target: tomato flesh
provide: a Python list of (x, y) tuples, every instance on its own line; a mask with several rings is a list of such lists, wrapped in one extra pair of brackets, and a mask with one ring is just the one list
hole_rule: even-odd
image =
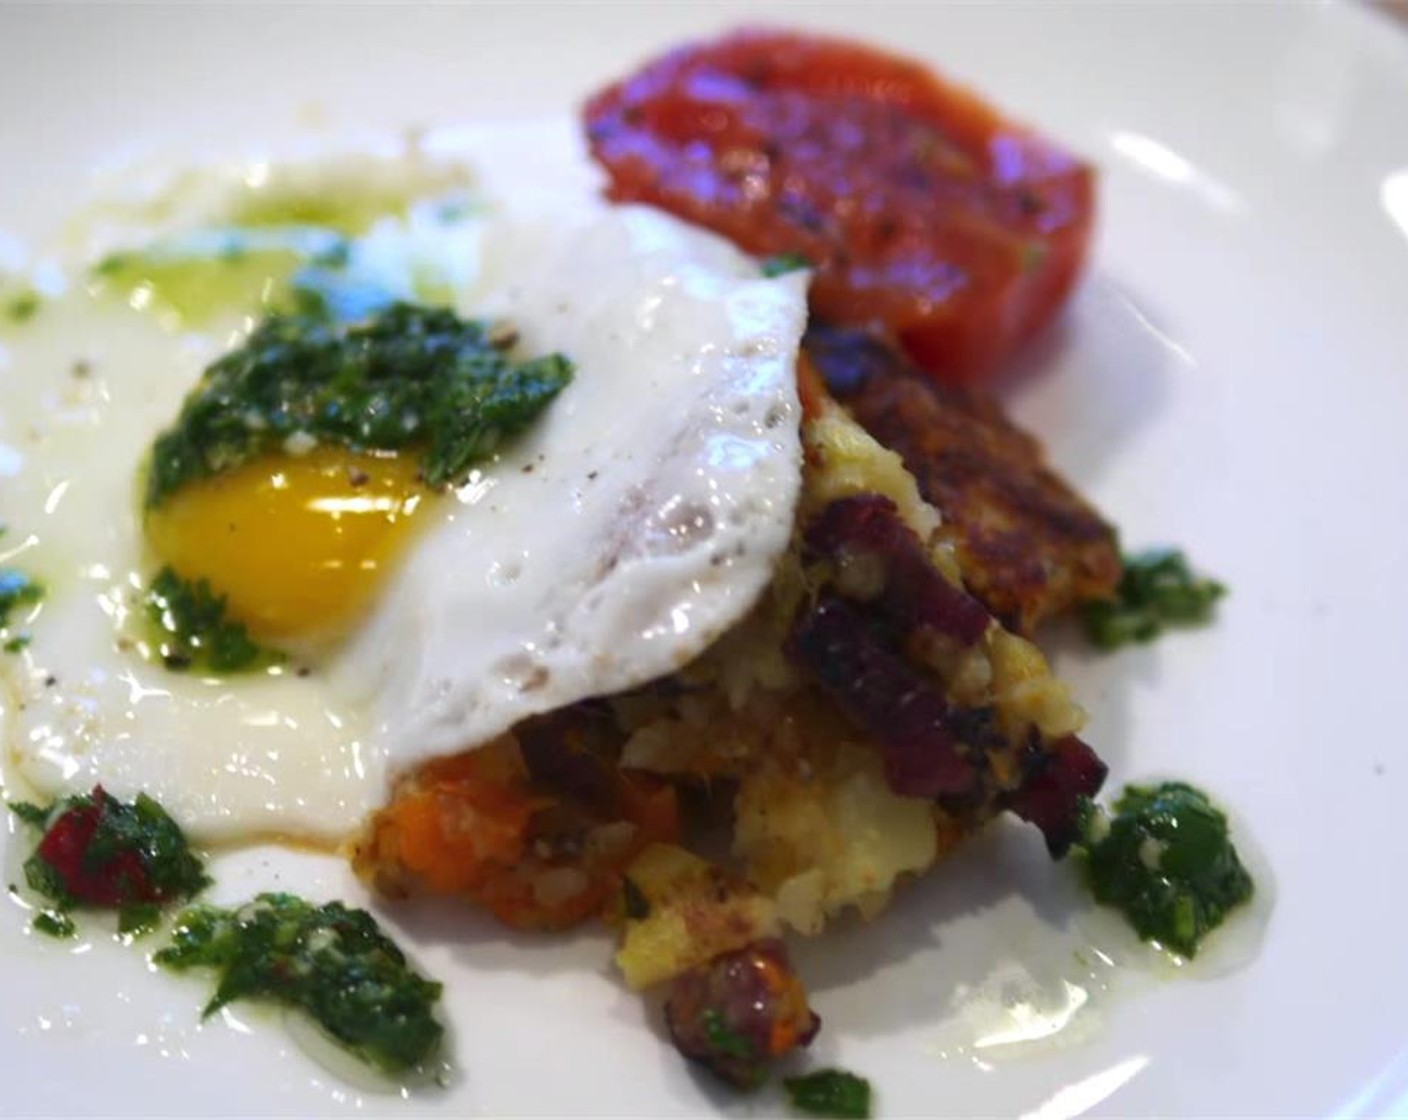
[(1094, 178), (1090, 166), (1004, 117), (967, 90), (940, 79), (918, 63), (845, 41), (795, 33), (748, 30), (673, 51), (592, 97), (584, 110), (591, 151), (609, 174), (609, 198), (650, 203), (718, 232), (757, 256), (799, 252), (817, 268), (811, 296), (813, 314), (832, 323), (887, 326), (925, 368), (948, 380), (972, 380), (988, 373), (1055, 314), (1070, 292), (1085, 258), (1094, 215)]

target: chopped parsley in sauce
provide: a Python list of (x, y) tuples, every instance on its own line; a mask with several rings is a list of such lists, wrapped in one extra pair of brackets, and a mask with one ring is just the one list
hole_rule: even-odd
[(414, 158), (411, 164), (381, 160), (334, 162), (322, 168), (275, 167), (268, 181), (256, 188), (240, 191), (231, 201), (229, 218), (239, 226), (251, 228), (323, 227), (351, 236), (362, 235), (389, 217), (407, 218), (417, 206), (432, 206), (437, 210), (463, 213), (472, 207), (468, 175), (456, 165), (436, 166)]
[(795, 271), (813, 268), (813, 263), (805, 254), (794, 252), (778, 254), (764, 258), (759, 265), (762, 275), (767, 278), (775, 278)]
[(166, 668), (177, 671), (190, 670), (224, 673), (263, 668), (282, 660), (282, 655), (252, 641), (243, 625), (226, 617), (226, 598), (215, 593), (204, 579), (192, 582), (183, 579), (167, 566), (152, 581), (144, 600), (148, 620), (155, 631), (157, 652)]
[(91, 290), (160, 317), (169, 326), (206, 326), (231, 313), (291, 312), (302, 306), (306, 276), (321, 287), (350, 265), (346, 282), (335, 286), (340, 301), (355, 287), (365, 296), (378, 280), (395, 297), (437, 300), (436, 279), (445, 261), (458, 256), (444, 237), (420, 239), (419, 234), (465, 220), (476, 209), (465, 169), (418, 159), (408, 162), (354, 157), (308, 165), (272, 165), (230, 184), (206, 176), (184, 177), (149, 207), (149, 216), (160, 221), (196, 208), (202, 213), (197, 227), (171, 230), (149, 244), (127, 246), (103, 258), (90, 273)]
[(173, 425), (161, 434), (153, 446), (146, 488), (146, 507), (157, 507), (186, 483), (227, 471), (290, 441), (334, 444), (358, 451), (420, 450), (423, 479), (433, 489), (452, 484), (506, 440), (525, 429), (572, 378), (572, 364), (561, 354), (516, 361), (490, 323), (462, 319), (448, 310), (396, 302), (361, 324), (347, 325), (320, 314), (276, 315), (265, 320), (243, 345), (209, 367)]
[(40, 309), (42, 301), (38, 293), (32, 290), (27, 290), (11, 298), (5, 306), (5, 313), (9, 320), (15, 323), (23, 323), (33, 318)]
[(864, 1120), (871, 1115), (871, 1085), (866, 1079), (840, 1069), (824, 1069), (802, 1076), (785, 1079), (784, 1085), (795, 1108), (810, 1115), (848, 1120)]
[(29, 643), (29, 636), (26, 632), (11, 632), (11, 617), (16, 611), (36, 605), (45, 597), (45, 587), (22, 569), (0, 565), (0, 648), (9, 653), (17, 652)]
[(754, 1047), (752, 1040), (737, 1030), (730, 1027), (718, 1009), (711, 1008), (705, 1010), (700, 1017), (700, 1023), (703, 1036), (708, 1045), (719, 1054), (729, 1057), (747, 1060), (754, 1056)]
[(432, 1013), (442, 985), (419, 976), (369, 913), (334, 901), (318, 907), (290, 894), (262, 894), (238, 909), (199, 905), (181, 915), (171, 944), (154, 955), (158, 964), (179, 971), (203, 966), (217, 970), (216, 992), (202, 1013), (207, 1017), (237, 999), (268, 1000), (300, 1009), (316, 1021), (330, 1037), (359, 1058), (386, 1073), (399, 1073), (421, 1066), (438, 1053), (444, 1030)]
[(75, 909), (110, 909), (119, 912), (119, 933), (138, 933), (154, 925), (163, 903), (193, 897), (209, 883), (202, 862), (191, 850), (181, 829), (156, 801), (142, 793), (131, 804), (112, 797), (98, 785), (90, 794), (71, 796), (46, 809), (30, 803), (14, 803), (9, 807), (23, 822), (44, 832), (36, 849), (23, 866), (28, 886), (52, 905), (49, 911), (35, 919), (36, 930), (58, 936), (69, 936), (75, 929), (68, 912)]
[(288, 307), (285, 284), (301, 266), (335, 260), (348, 251), (345, 237), (332, 231), (308, 227), (250, 230), (227, 227), (199, 229), (167, 238), (140, 249), (116, 252), (102, 259), (93, 270), (94, 291), (109, 293), (134, 306), (151, 309), (189, 325), (206, 324), (228, 309), (268, 310)]
[(1103, 649), (1113, 649), (1131, 642), (1148, 642), (1159, 636), (1169, 626), (1202, 624), (1211, 621), (1216, 603), (1226, 594), (1225, 586), (1214, 580), (1195, 575), (1182, 551), (1161, 547), (1124, 558), (1124, 573), (1113, 601), (1096, 601), (1085, 604), (1082, 609), (1087, 636)]
[(1188, 958), (1195, 956), (1203, 937), (1222, 923), (1229, 912), (1252, 897), (1255, 887), (1231, 839), (1227, 818), (1200, 790), (1181, 782), (1167, 782), (1154, 786), (1129, 786), (1113, 804), (1112, 816), (1093, 803), (1087, 803), (1078, 850), (1083, 857), (1087, 880), (1097, 901), (1121, 910), (1140, 937)]

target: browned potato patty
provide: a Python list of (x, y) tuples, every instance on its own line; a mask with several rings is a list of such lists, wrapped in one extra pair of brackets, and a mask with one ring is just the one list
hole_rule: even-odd
[(917, 481), (921, 496), (943, 514), (942, 533), (953, 543), (966, 586), (1010, 629), (1029, 635), (1042, 620), (1059, 614), (1085, 600), (1111, 598), (1122, 575), (1115, 530), (1047, 464), (1041, 444), (1011, 423), (994, 401), (970, 389), (937, 383), (879, 335), (860, 330), (812, 325), (805, 339), (805, 350), (831, 392), (874, 439), (898, 454)]

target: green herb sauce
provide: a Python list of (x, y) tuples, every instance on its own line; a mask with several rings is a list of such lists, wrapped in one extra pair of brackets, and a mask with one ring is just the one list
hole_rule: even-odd
[(749, 1038), (728, 1026), (721, 1012), (716, 1009), (710, 1008), (702, 1012), (700, 1019), (704, 1036), (710, 1047), (718, 1053), (731, 1057), (747, 1060), (754, 1057), (754, 1046)]
[[(152, 245), (121, 251), (102, 260), (92, 272), (93, 289), (160, 316), (172, 328), (202, 327), (222, 315), (298, 311), (310, 296), (328, 295), (344, 317), (363, 318), (374, 295), (381, 304), (397, 298), (450, 303), (455, 285), (449, 278), (461, 267), (452, 236), (417, 236), (430, 229), (440, 234), (471, 215), (476, 209), (465, 170), (456, 166), (349, 157), (308, 165), (276, 166), (225, 191), (225, 200), (195, 228), (163, 236)], [(182, 210), (180, 189), (145, 213), (148, 221), (170, 223)], [(356, 315), (345, 314), (349, 304), (359, 309)]]
[(26, 290), (11, 298), (5, 305), (4, 311), (7, 318), (12, 322), (18, 324), (25, 323), (34, 317), (39, 311), (42, 305), (41, 295), (32, 290)]
[(162, 908), (155, 903), (133, 903), (120, 908), (118, 916), (118, 934), (131, 937), (139, 937), (151, 932), (160, 924)]
[(203, 1014), (207, 1017), (237, 998), (267, 1000), (298, 1008), (315, 1020), (332, 1038), (367, 1063), (387, 1073), (401, 1073), (433, 1059), (441, 1044), (444, 1029), (432, 1014), (442, 986), (418, 975), (369, 913), (333, 902), (318, 907), (288, 894), (261, 894), (252, 902), (236, 910), (207, 906), (194, 907), (181, 916), (171, 944), (154, 955), (157, 963), (175, 970), (203, 967), (218, 970), (217, 988)]
[(234, 228), (204, 229), (162, 240), (140, 251), (116, 253), (102, 260), (94, 270), (95, 288), (140, 308), (172, 315), (183, 325), (203, 324), (229, 309), (264, 310), (291, 309), (287, 283), (301, 266), (346, 255), (346, 239), (333, 231), (302, 226), (271, 230), (250, 230)]
[(21, 570), (10, 567), (0, 567), (0, 627), (8, 626), (11, 613), (18, 608), (36, 604), (42, 600), (45, 592), (43, 585)]
[(77, 935), (77, 925), (67, 913), (59, 910), (46, 910), (37, 914), (32, 921), (31, 926), (35, 931), (57, 939), (67, 939)]
[(872, 1089), (867, 1080), (849, 1072), (837, 1069), (825, 1069), (803, 1076), (786, 1079), (784, 1085), (795, 1108), (814, 1116), (839, 1118), (843, 1120), (865, 1120), (871, 1115)]
[(13, 814), (25, 824), (42, 830), (46, 827), (50, 817), (51, 810), (26, 802), (11, 802), (8, 806)]
[(1215, 580), (1195, 576), (1181, 550), (1161, 548), (1124, 558), (1124, 572), (1114, 601), (1087, 602), (1082, 609), (1087, 636), (1100, 648), (1113, 649), (1130, 642), (1148, 642), (1157, 637), (1169, 626), (1204, 624), (1212, 619), (1216, 603), (1226, 594), (1226, 588)]
[(377, 175), (374, 168), (330, 165), (323, 174), (300, 175), (297, 168), (276, 176), (264, 187), (242, 193), (233, 200), (228, 216), (233, 224), (254, 229), (291, 226), (316, 226), (350, 236), (363, 234), (384, 217), (408, 217), (414, 207), (431, 203), (458, 216), (469, 208), (466, 176), (449, 167), (432, 174), (406, 175), (403, 163), (390, 173)]
[(788, 252), (771, 256), (763, 259), (760, 264), (760, 271), (765, 278), (774, 278), (795, 271), (813, 268), (813, 262), (806, 256), (799, 252)]
[(188, 482), (230, 470), (298, 435), (359, 450), (420, 449), (423, 476), (432, 489), (454, 483), (501, 444), (527, 427), (571, 379), (572, 364), (560, 353), (520, 362), (507, 355), (502, 335), (486, 323), (462, 319), (448, 310), (396, 303), (363, 324), (347, 325), (316, 314), (271, 317), (259, 326), (244, 345), (210, 366), (173, 425), (159, 436), (152, 450), (145, 497), (148, 508), (157, 506)]
[(226, 599), (212, 590), (205, 580), (190, 582), (181, 578), (168, 566), (155, 577), (143, 600), (148, 621), (155, 634), (154, 645), (165, 667), (175, 671), (193, 670), (221, 674), (265, 668), (283, 661), (283, 655), (254, 643), (243, 625), (226, 617)]
[(1194, 957), (1203, 938), (1223, 922), (1228, 912), (1251, 899), (1255, 887), (1233, 844), (1226, 816), (1201, 791), (1181, 782), (1167, 782), (1153, 787), (1129, 786), (1113, 804), (1113, 816), (1089, 802), (1082, 823), (1082, 839), (1076, 847), (1096, 901), (1121, 910), (1140, 937), (1186, 957)]
[(628, 876), (622, 878), (622, 903), (625, 916), (628, 920), (638, 921), (647, 919), (652, 911), (649, 899), (636, 883)]

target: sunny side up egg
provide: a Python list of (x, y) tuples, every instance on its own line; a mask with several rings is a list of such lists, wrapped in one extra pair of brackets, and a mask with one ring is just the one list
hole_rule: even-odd
[[(200, 841), (227, 842), (278, 836), (334, 844), (384, 801), (396, 775), (430, 758), (483, 744), (525, 717), (670, 673), (699, 654), (754, 605), (789, 538), (802, 475), (795, 365), (806, 314), (804, 274), (762, 279), (756, 263), (723, 241), (646, 207), (609, 207), (584, 189), (578, 150), (534, 151), (530, 180), (516, 185), (511, 170), (522, 140), (476, 153), (490, 168), (456, 267), (455, 303), (461, 315), (513, 323), (526, 354), (562, 352), (576, 365), (574, 378), (527, 431), (447, 494), (424, 489), (408, 457), (363, 457), (337, 448), (295, 446), (191, 487), (144, 523), (140, 490), (143, 460), (220, 346), (80, 291), (50, 303), (42, 318), (7, 340), (0, 368), (0, 433), (5, 559), (38, 575), (49, 588), (24, 650), (1, 658), (7, 763), (40, 793), (57, 796), (102, 784), (120, 796), (151, 793)], [(171, 671), (144, 652), (138, 620), (143, 590), (162, 562), (225, 593), (231, 614), (294, 655), (274, 669), (223, 678)]]

